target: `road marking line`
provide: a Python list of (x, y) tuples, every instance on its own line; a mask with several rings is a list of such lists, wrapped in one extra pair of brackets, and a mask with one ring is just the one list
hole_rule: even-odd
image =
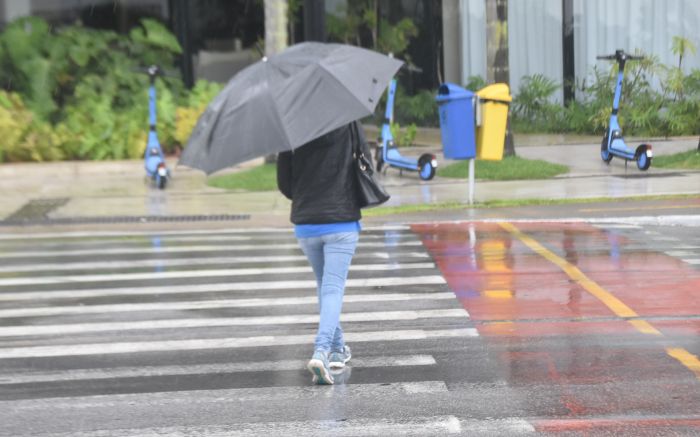
[(623, 302), (600, 286), (589, 278), (576, 267), (554, 253), (547, 249), (534, 239), (525, 234), (512, 224), (505, 222), (500, 222), (499, 225), (518, 239), (537, 254), (543, 257), (561, 269), (573, 280), (598, 299), (610, 309), (614, 314), (625, 319), (636, 318), (635, 320), (626, 320), (640, 332), (644, 334), (657, 335), (662, 335), (659, 331), (647, 322), (643, 320), (639, 320), (639, 315)]
[[(588, 217), (565, 217), (552, 219), (540, 218), (534, 219), (530, 218), (516, 219), (505, 217), (498, 218), (498, 217), (479, 219), (470, 219), (469, 222), (476, 223), (498, 223), (502, 222), (519, 223), (559, 224), (562, 223), (582, 223), (594, 225), (615, 226), (622, 224), (630, 224), (640, 226), (651, 225), (655, 226), (660, 225), (675, 225), (692, 227), (696, 227), (700, 226), (700, 215), (694, 214), (685, 214), (683, 215), (647, 216), (594, 218)], [(465, 223), (464, 219), (448, 221), (442, 221), (438, 224), (461, 223)], [(415, 225), (436, 225), (436, 222), (416, 222)]]
[[(224, 245), (172, 246), (159, 247), (157, 246), (149, 246), (138, 248), (113, 248), (74, 250), (36, 251), (16, 252), (0, 254), (0, 259), (7, 259), (58, 256), (83, 256), (92, 255), (96, 256), (111, 255), (148, 254), (206, 252), (229, 252), (255, 250), (263, 249), (278, 250), (301, 250), (297, 243), (290, 243), (286, 244), (262, 245), (257, 244), (241, 245)], [(384, 241), (378, 242), (361, 242), (358, 244), (358, 248), (414, 247), (423, 245), (421, 241), (410, 241), (392, 242), (388, 243)]]
[[(289, 228), (242, 228), (238, 229), (186, 230), (166, 230), (121, 231), (57, 232), (50, 233), (12, 234), (6, 234), (0, 233), (0, 240), (50, 239), (55, 238), (115, 237), (142, 236), (148, 237), (155, 236), (180, 235), (203, 235), (236, 234), (261, 234), (265, 235), (271, 233), (286, 233), (292, 236), (294, 231)], [(406, 225), (387, 225), (385, 226), (363, 226), (363, 231), (372, 232), (405, 231), (411, 228)]]
[[(5, 292), (0, 292), (0, 301), (73, 299), (96, 297), (148, 295), (165, 294), (186, 294), (241, 291), (275, 291), (295, 289), (307, 289), (316, 290), (317, 284), (315, 280), (289, 280), (283, 281), (217, 283), (159, 286), (106, 288), (88, 289)], [(371, 278), (349, 278), (346, 283), (346, 288), (391, 287), (419, 285), (441, 285), (447, 283), (441, 275), (429, 275), (427, 276), (414, 276)]]
[(578, 211), (583, 212), (597, 212), (620, 211), (641, 211), (652, 210), (681, 209), (700, 208), (697, 204), (693, 205), (682, 205), (660, 206), (629, 207), (623, 208), (594, 208), (578, 209)]
[[(352, 436), (439, 436), (462, 433), (462, 428), (459, 419), (453, 416), (441, 416), (428, 418), (416, 417), (397, 419), (370, 419), (316, 420), (284, 422), (268, 422), (238, 423), (226, 425), (175, 426), (100, 430), (81, 432), (42, 434), (46, 437), (160, 437), (164, 436), (175, 437), (209, 436), (224, 437), (243, 437), (267, 435), (272, 436), (285, 436), (306, 437), (329, 436), (347, 437)], [(492, 432), (498, 430), (491, 428), (485, 428)]]
[[(137, 280), (148, 280), (194, 278), (221, 277), (268, 275), (303, 273), (312, 273), (311, 266), (297, 266), (293, 267), (273, 267), (205, 270), (181, 270), (166, 272), (122, 273), (116, 273), (92, 275), (69, 275), (14, 278), (0, 279), (0, 286), (6, 286), (71, 283), (92, 282), (113, 282)], [(434, 269), (436, 264), (430, 263), (399, 263), (351, 265), (349, 271), (387, 271), (421, 269)]]
[[(90, 235), (83, 238), (59, 241), (52, 239), (45, 241), (37, 241), (32, 245), (46, 248), (72, 246), (91, 246), (102, 245), (106, 243), (115, 244), (120, 243), (130, 245), (149, 245), (155, 242), (167, 243), (201, 241), (215, 241), (219, 242), (230, 241), (243, 241), (276, 242), (297, 242), (292, 230), (286, 235), (271, 234), (265, 233), (261, 234), (249, 233), (245, 235), (233, 235), (227, 232), (223, 232), (210, 235), (170, 235), (154, 232), (150, 234), (134, 236), (111, 236), (97, 237)], [(361, 238), (365, 240), (377, 240), (389, 238), (394, 239), (414, 239), (415, 235), (409, 232), (399, 232), (388, 235), (377, 233), (362, 233)], [(0, 244), (5, 244), (15, 247), (23, 245), (24, 241), (11, 240), (5, 241), (0, 237)]]
[[(598, 417), (589, 417), (565, 419), (534, 419), (533, 424), (536, 430), (541, 433), (568, 434), (572, 433), (588, 435), (618, 435), (621, 429), (638, 430), (659, 430), (653, 435), (675, 435), (670, 430), (678, 428), (687, 429), (696, 429), (700, 424), (700, 416), (696, 415), (635, 415), (631, 414), (626, 416), (617, 415)], [(647, 432), (643, 435), (651, 435)]]
[[(273, 371), (291, 371), (304, 369), (308, 360), (280, 360), (276, 361), (248, 362), (211, 364), (189, 365), (124, 367), (81, 369), (73, 369), (50, 371), (30, 371), (0, 374), (0, 384), (19, 384), (66, 381), (71, 381), (128, 378), (193, 375), (231, 373)], [(435, 365), (436, 361), (432, 355), (407, 355), (403, 356), (388, 356), (357, 358), (352, 358), (351, 365), (354, 368), (396, 367), (411, 366), (428, 366)]]
[[(0, 348), (0, 359), (22, 358), (59, 357), (113, 354), (125, 354), (147, 352), (186, 351), (212, 349), (227, 349), (253, 347), (280, 346), (304, 344), (313, 344), (314, 334), (306, 335), (270, 336), (219, 338), (134, 342), (122, 342), (83, 344), (68, 344), (52, 346), (36, 346), (5, 348)], [(345, 333), (345, 339), (349, 342), (374, 342), (466, 337), (478, 337), (475, 327), (461, 329), (437, 330), (397, 330), (351, 333)]]
[[(636, 313), (621, 301), (588, 278), (576, 267), (547, 249), (538, 242), (525, 234), (512, 224), (505, 222), (499, 222), (501, 227), (512, 234), (535, 252), (559, 267), (564, 271), (575, 281), (600, 300), (618, 316), (628, 319), (632, 317), (637, 319), (627, 321), (641, 333), (651, 335), (662, 336), (662, 333), (645, 320), (639, 319)], [(700, 380), (700, 360), (682, 348), (668, 348), (667, 353), (693, 372)]]
[[(63, 263), (39, 264), (34, 263), (4, 266), (0, 266), (0, 273), (38, 272), (45, 271), (57, 271), (78, 270), (82, 271), (96, 269), (113, 270), (135, 268), (152, 268), (228, 264), (233, 265), (259, 263), (307, 262), (307, 258), (303, 255), (286, 255), (284, 256), (261, 256), (239, 257), (216, 257), (176, 258), (148, 259), (128, 261), (97, 261), (93, 262), (71, 261)], [(357, 253), (352, 260), (371, 259), (378, 259), (387, 260), (409, 258), (424, 259), (430, 256), (424, 252), (372, 252), (370, 253)]]
[(485, 420), (475, 419), (460, 420), (460, 423), (463, 429), (469, 430), (469, 435), (497, 435), (501, 436), (508, 435), (532, 434), (536, 431), (532, 424), (525, 419), (517, 418), (490, 418)]
[[(412, 382), (353, 384), (328, 386), (274, 387), (228, 389), (208, 390), (193, 390), (166, 392), (99, 395), (0, 401), (1, 410), (16, 413), (22, 411), (54, 411), (67, 410), (78, 413), (83, 409), (110, 408), (119, 408), (119, 412), (126, 408), (165, 407), (178, 405), (198, 405), (210, 403), (219, 403), (229, 409), (234, 403), (236, 408), (241, 404), (258, 401), (269, 402), (273, 401), (301, 399), (308, 401), (321, 398), (324, 402), (333, 402), (334, 398), (343, 399), (351, 398), (384, 399), (394, 396), (403, 400), (407, 394), (424, 394), (447, 393), (448, 389), (444, 381), (421, 381)], [(90, 432), (90, 436), (97, 435)]]
[[(0, 326), (0, 337), (77, 334), (98, 332), (166, 329), (179, 329), (207, 327), (245, 326), (268, 325), (308, 324), (319, 323), (319, 314), (299, 314), (295, 315), (247, 317), (231, 317), (184, 319), (147, 320), (124, 322), (109, 322), (24, 326)], [(382, 311), (342, 313), (341, 322), (395, 321), (400, 320), (415, 320), (429, 318), (468, 318), (468, 312), (463, 309), (446, 309), (440, 310)]]
[[(59, 306), (4, 309), (0, 310), (0, 318), (49, 316), (75, 314), (93, 314), (117, 312), (154, 311), (170, 311), (233, 308), (302, 305), (317, 305), (318, 299), (314, 292), (313, 296), (293, 297), (279, 297), (226, 299), (200, 301), (137, 303), (107, 304), (101, 305), (83, 305)], [(425, 300), (445, 300), (454, 299), (454, 292), (429, 292), (427, 293), (398, 293), (376, 294), (345, 294), (343, 303), (382, 302), (387, 302)]]
[(681, 348), (667, 348), (667, 353), (669, 355), (677, 360), (694, 373), (700, 381), (700, 359), (696, 356), (692, 354), (685, 349)]
[(653, 327), (650, 323), (645, 320), (641, 319), (633, 319), (627, 321), (636, 328), (640, 333), (652, 335), (662, 335), (660, 331)]

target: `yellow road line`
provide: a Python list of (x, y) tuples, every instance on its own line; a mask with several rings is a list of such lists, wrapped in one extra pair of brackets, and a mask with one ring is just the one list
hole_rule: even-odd
[[(593, 295), (603, 302), (611, 311), (620, 317), (627, 318), (636, 318), (628, 321), (638, 331), (644, 334), (662, 336), (662, 333), (645, 320), (639, 319), (638, 315), (629, 307), (617, 298), (590, 279), (576, 267), (547, 249), (534, 239), (523, 233), (511, 223), (499, 222), (501, 227), (513, 235), (535, 252), (559, 267), (572, 279)], [(666, 352), (695, 374), (700, 381), (700, 359), (683, 348), (667, 348)]]
[(676, 359), (680, 362), (685, 366), (695, 373), (696, 377), (700, 380), (700, 359), (686, 350), (682, 348), (667, 348), (667, 354)]
[(649, 210), (658, 209), (662, 210), (667, 209), (682, 209), (695, 208), (700, 209), (700, 205), (673, 205), (669, 206), (648, 206), (638, 207), (616, 208), (595, 208), (579, 209), (580, 212), (595, 212), (618, 211), (628, 211)]
[[(500, 222), (499, 225), (517, 238), (536, 253), (548, 260), (563, 270), (568, 276), (591, 294), (597, 298), (604, 304), (616, 315), (623, 318), (637, 318), (640, 316), (623, 302), (589, 278), (576, 267), (547, 249), (534, 239), (521, 232), (517, 227), (510, 223)], [(649, 323), (643, 320), (627, 320), (633, 327), (643, 334), (658, 335), (662, 334)]]

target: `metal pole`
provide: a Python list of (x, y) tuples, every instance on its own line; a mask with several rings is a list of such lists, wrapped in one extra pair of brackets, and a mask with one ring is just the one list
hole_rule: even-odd
[(474, 168), (474, 158), (470, 159), (469, 160), (469, 194), (468, 201), (469, 205), (473, 205), (474, 201), (474, 188), (475, 184), (474, 179), (475, 178), (474, 173), (475, 173)]
[(325, 10), (325, 0), (304, 0), (303, 7), (304, 33), (304, 41), (313, 41), (326, 42)]
[(179, 41), (183, 51), (181, 59), (181, 70), (185, 86), (191, 89), (194, 85), (195, 80), (194, 75), (194, 68), (192, 58), (192, 46), (190, 36), (190, 22), (191, 16), (189, 4), (188, 0), (177, 0), (170, 12), (175, 15), (175, 25), (177, 37)]
[(574, 52), (575, 48), (574, 39), (574, 23), (573, 0), (562, 0), (562, 38), (563, 60), (563, 78), (564, 86), (563, 90), (564, 100), (564, 104), (568, 106), (575, 98), (575, 89), (574, 85), (575, 77), (575, 69)]

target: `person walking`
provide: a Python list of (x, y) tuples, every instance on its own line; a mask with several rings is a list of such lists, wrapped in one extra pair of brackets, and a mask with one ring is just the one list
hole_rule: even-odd
[(351, 349), (344, 341), (340, 320), (346, 279), (359, 237), (361, 213), (352, 149), (353, 142), (359, 141), (361, 149), (367, 157), (371, 156), (359, 122), (355, 121), (315, 139), (292, 151), (280, 153), (277, 162), (277, 185), (282, 194), (292, 201), (290, 219), (294, 225), (295, 235), (314, 272), (317, 282), (317, 290), (320, 318), (312, 357), (306, 366), (313, 375), (313, 382), (319, 384), (334, 384), (330, 369), (344, 367), (351, 357)]

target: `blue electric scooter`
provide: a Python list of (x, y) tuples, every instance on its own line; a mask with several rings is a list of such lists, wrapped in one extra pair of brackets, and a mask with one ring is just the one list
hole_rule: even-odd
[(614, 156), (624, 159), (626, 163), (631, 160), (635, 160), (639, 170), (645, 171), (650, 167), (653, 155), (652, 152), (652, 146), (648, 144), (641, 144), (634, 150), (628, 147), (625, 142), (618, 121), (618, 115), (625, 65), (628, 60), (640, 60), (644, 57), (630, 55), (621, 50), (617, 50), (614, 55), (598, 56), (597, 59), (612, 60), (616, 60), (619, 68), (612, 109), (609, 124), (601, 145), (601, 159), (608, 164)]
[(418, 159), (402, 156), (395, 144), (393, 136), (390, 129), (390, 125), (393, 120), (393, 113), (394, 99), (397, 83), (395, 78), (390, 83), (388, 90), (388, 96), (384, 122), (382, 126), (381, 135), (378, 141), (379, 145), (376, 155), (376, 167), (378, 172), (386, 168), (385, 165), (391, 167), (398, 168), (401, 175), (404, 170), (417, 171), (421, 180), (430, 180), (434, 177), (437, 165), (437, 161), (435, 155), (427, 153), (420, 156)]
[(147, 175), (159, 189), (164, 189), (170, 177), (170, 172), (167, 168), (163, 151), (157, 135), (156, 126), (156, 94), (155, 81), (157, 77), (163, 75), (163, 71), (157, 65), (152, 65), (145, 70), (149, 77), (150, 84), (149, 89), (149, 130), (146, 150), (144, 157), (144, 164)]

